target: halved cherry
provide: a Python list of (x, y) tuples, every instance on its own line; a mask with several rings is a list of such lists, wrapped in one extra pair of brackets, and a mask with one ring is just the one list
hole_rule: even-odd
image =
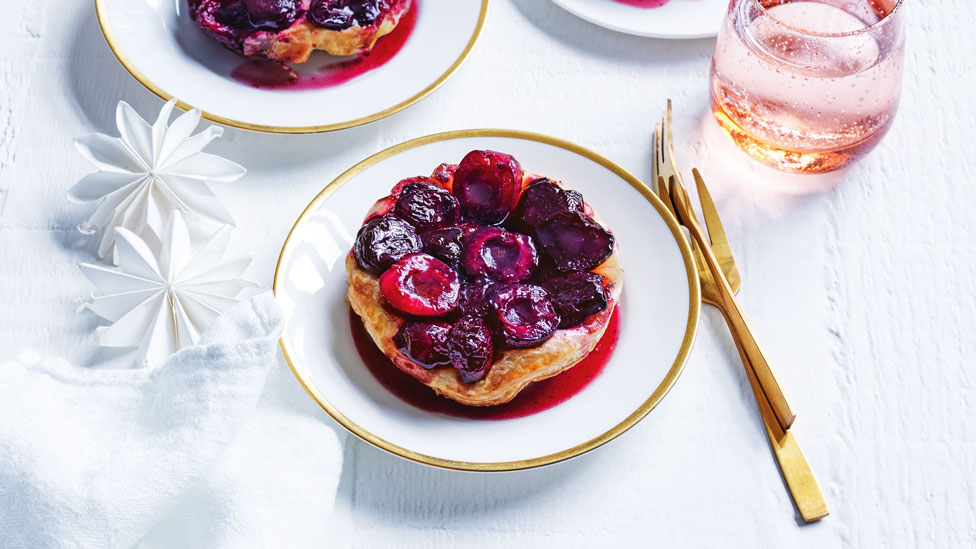
[(583, 205), (582, 195), (575, 191), (567, 191), (556, 183), (546, 178), (540, 178), (531, 182), (522, 194), (518, 204), (506, 224), (519, 231), (528, 232), (536, 228), (557, 213), (564, 211), (582, 211)]
[(394, 342), (401, 351), (417, 364), (427, 369), (450, 364), (447, 347), (447, 337), (452, 325), (444, 322), (406, 322), (394, 337)]
[(558, 270), (564, 273), (580, 271), (589, 271), (604, 262), (613, 253), (615, 242), (613, 235), (592, 219), (581, 212), (562, 211), (556, 214), (537, 228), (535, 232), (536, 241), (543, 255), (550, 259)]
[(592, 315), (603, 311), (609, 306), (602, 275), (592, 272), (575, 272), (548, 280), (541, 285), (550, 295), (554, 306), (561, 318), (559, 328), (564, 329), (579, 325)]
[(450, 361), (464, 383), (473, 383), (483, 379), (492, 366), (494, 350), (493, 339), (490, 328), (483, 319), (475, 317), (466, 317), (453, 324), (447, 336), (447, 348)]
[(501, 223), (509, 214), (516, 205), (521, 194), (523, 173), (520, 165), (512, 156), (494, 151), (475, 151), (468, 152), (455, 171), (452, 192), (459, 202), (463, 212), (466, 216), (483, 224), (491, 225)]
[(559, 326), (560, 318), (552, 303), (548, 292), (539, 286), (524, 284), (513, 284), (511, 285), (498, 285), (491, 291), (489, 300), (492, 308), (491, 318), (497, 332), (502, 338), (508, 348), (528, 348), (540, 345), (550, 338)]
[(371, 217), (360, 229), (357, 235), (353, 250), (356, 261), (360, 268), (371, 274), (377, 275), (381, 273), (396, 261), (407, 254), (420, 251), (421, 247), (421, 240), (413, 227), (408, 223), (390, 214)]
[(462, 266), (466, 274), (473, 277), (486, 277), (498, 282), (512, 283), (525, 281), (531, 278), (538, 264), (538, 255), (535, 245), (530, 237), (523, 234), (510, 232), (497, 227), (487, 226), (477, 230), (463, 241)]
[(457, 200), (450, 192), (434, 183), (428, 182), (412, 182), (403, 187), (396, 202), (393, 212), (398, 217), (408, 222), (420, 231), (440, 228), (458, 223), (461, 217), (461, 211)]
[(458, 273), (441, 261), (425, 253), (412, 253), (403, 257), (391, 266), (380, 278), (379, 283), (382, 294), (391, 305), (402, 313), (417, 316), (438, 316), (446, 314), (455, 308), (459, 299), (460, 281)]

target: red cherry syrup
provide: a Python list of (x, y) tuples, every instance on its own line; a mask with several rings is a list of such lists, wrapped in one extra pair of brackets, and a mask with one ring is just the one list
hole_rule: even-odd
[(580, 392), (603, 372), (615, 349), (619, 338), (619, 305), (612, 314), (605, 333), (592, 352), (582, 361), (567, 371), (546, 380), (530, 384), (510, 402), (499, 406), (483, 407), (466, 406), (444, 397), (439, 396), (431, 389), (397, 368), (376, 346), (357, 315), (350, 310), (350, 327), (356, 347), (367, 368), (384, 387), (403, 401), (425, 411), (478, 420), (501, 420), (525, 417), (551, 408), (569, 399)]
[(327, 64), (312, 72), (299, 72), (290, 67), (274, 62), (259, 60), (246, 61), (232, 71), (231, 77), (241, 83), (260, 89), (301, 91), (327, 88), (340, 85), (384, 65), (400, 51), (409, 38), (416, 24), (419, 7), (419, 0), (414, 0), (411, 7), (402, 17), (396, 28), (388, 34), (380, 38), (369, 53), (355, 56), (342, 61)]
[(670, 0), (613, 0), (619, 3), (641, 8), (654, 8), (662, 6)]

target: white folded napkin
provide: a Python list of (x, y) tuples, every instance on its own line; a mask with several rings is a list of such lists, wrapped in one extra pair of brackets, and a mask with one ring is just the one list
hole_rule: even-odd
[[(277, 349), (282, 317), (270, 293), (263, 293), (221, 315), (202, 337), (199, 345), (180, 351), (159, 367), (122, 371), (79, 368), (27, 352), (0, 367), (0, 547), (116, 547), (147, 546), (198, 547), (321, 544), (326, 541), (324, 525), (332, 507), (342, 461), (341, 440), (333, 424), (280, 404), (300, 391), (293, 379), (285, 390)], [(265, 387), (270, 370), (277, 382)]]

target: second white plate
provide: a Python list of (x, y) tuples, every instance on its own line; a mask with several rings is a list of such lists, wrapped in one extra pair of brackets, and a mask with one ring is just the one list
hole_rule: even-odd
[(616, 31), (639, 36), (670, 39), (691, 39), (717, 36), (728, 7), (728, 0), (670, 0), (657, 7), (646, 8), (638, 7), (614, 0), (552, 0), (553, 2), (579, 17), (598, 25)]
[(139, 82), (164, 99), (178, 98), (180, 108), (199, 107), (207, 119), (227, 125), (257, 131), (284, 133), (310, 133), (336, 130), (364, 124), (393, 114), (421, 100), (446, 81), (459, 67), (473, 48), (486, 20), (489, 0), (418, 0), (416, 24), (408, 40), (392, 59), (377, 69), (335, 87), (302, 91), (258, 89), (236, 81), (229, 75), (246, 59), (224, 48), (208, 37), (197, 27), (188, 14), (187, 0), (95, 0), (95, 6), (101, 28), (110, 47), (123, 65)]

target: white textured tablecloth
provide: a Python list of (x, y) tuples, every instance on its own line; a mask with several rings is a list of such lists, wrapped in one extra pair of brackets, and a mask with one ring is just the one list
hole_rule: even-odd
[[(679, 161), (698, 164), (711, 184), (746, 282), (740, 298), (799, 416), (794, 430), (818, 476), (833, 514), (817, 525), (799, 527), (772, 458), (741, 366), (719, 315), (706, 308), (694, 353), (675, 389), (646, 420), (612, 444), (580, 459), (545, 469), (506, 475), (475, 475), (439, 471), (404, 462), (351, 438), (331, 529), (342, 546), (684, 546), (906, 546), (971, 547), (976, 541), (976, 291), (974, 148), (976, 61), (972, 40), (976, 11), (968, 0), (909, 1), (908, 62), (901, 110), (892, 131), (876, 152), (846, 172), (824, 177), (787, 177), (753, 164), (720, 138), (707, 114), (707, 72), (713, 41), (669, 42), (623, 36), (582, 22), (544, 0), (494, 0), (483, 38), (461, 71), (431, 98), (389, 119), (345, 132), (313, 136), (270, 136), (231, 130), (212, 148), (251, 170), (241, 182), (213, 187), (238, 220), (235, 242), (258, 253), (251, 277), (270, 284), (275, 259), (292, 221), (322, 186), (355, 162), (391, 144), (437, 131), (471, 127), (512, 127), (557, 135), (601, 152), (643, 178), (649, 178), (651, 129), (668, 96), (675, 100)], [(65, 190), (90, 169), (70, 145), (72, 137), (94, 131), (113, 132), (114, 103), (124, 98), (145, 115), (153, 115), (161, 103), (123, 71), (101, 38), (91, 0), (0, 0), (0, 348), (5, 359), (27, 346), (94, 364), (93, 315), (73, 315), (74, 306), (90, 289), (75, 264), (92, 259), (91, 242), (75, 230), (89, 209), (65, 202)]]

